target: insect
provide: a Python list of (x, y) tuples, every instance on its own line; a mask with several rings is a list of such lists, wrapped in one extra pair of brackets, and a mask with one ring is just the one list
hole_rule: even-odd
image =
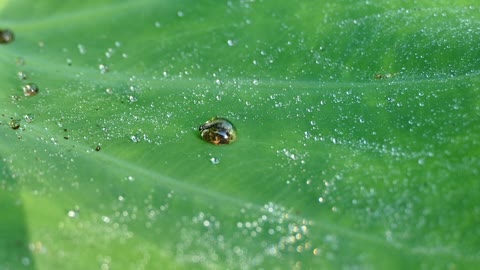
[(216, 145), (223, 144), (229, 144), (233, 142), (237, 139), (237, 135), (236, 130), (232, 123), (228, 120), (224, 118), (219, 117), (215, 117), (208, 121), (204, 124), (199, 127), (200, 134), (203, 139), (208, 142)]

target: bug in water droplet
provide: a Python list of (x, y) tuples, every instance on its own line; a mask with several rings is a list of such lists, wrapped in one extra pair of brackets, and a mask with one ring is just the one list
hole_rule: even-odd
[(14, 35), (12, 31), (7, 29), (2, 29), (4, 30), (0, 30), (0, 44), (7, 44), (12, 42), (13, 40), (14, 42)]
[(28, 83), (30, 84), (26, 84), (23, 88), (23, 91), (25, 96), (32, 96), (36, 95), (39, 91), (39, 89), (37, 85), (33, 83)]
[(208, 121), (204, 124), (199, 127), (200, 134), (203, 139), (208, 142), (216, 145), (223, 144), (229, 144), (233, 142), (237, 139), (237, 135), (236, 130), (233, 124), (228, 120), (224, 118), (216, 117)]

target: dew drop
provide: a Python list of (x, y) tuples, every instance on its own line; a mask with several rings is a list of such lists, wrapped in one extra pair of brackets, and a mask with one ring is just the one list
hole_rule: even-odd
[(13, 119), (9, 122), (9, 125), (12, 129), (16, 130), (20, 128), (20, 120), (18, 119)]
[(81, 54), (83, 55), (86, 54), (86, 49), (84, 45), (80, 44), (77, 45), (77, 46), (80, 53)]
[(20, 70), (17, 74), (18, 78), (21, 80), (26, 80), (27, 78), (27, 74), (25, 72), (21, 71)]
[(234, 47), (235, 43), (234, 41), (229, 39), (228, 41), (227, 39), (227, 42), (228, 46), (232, 47), (233, 45)]
[(0, 30), (0, 44), (6, 44), (10, 43), (14, 41), (14, 35), (12, 31), (8, 29), (2, 29), (4, 30)]
[(30, 84), (26, 84), (23, 88), (23, 91), (25, 96), (32, 96), (36, 95), (39, 91), (39, 89), (37, 85), (33, 83), (28, 83)]
[(69, 216), (67, 217), (73, 218), (77, 217), (77, 214), (75, 210), (69, 210), (67, 214)]
[(138, 100), (135, 96), (129, 95), (128, 98), (129, 102), (133, 103), (137, 101)]
[(208, 142), (216, 145), (223, 144), (229, 144), (235, 141), (237, 137), (236, 130), (232, 123), (225, 118), (215, 117), (208, 121), (204, 124), (199, 127), (200, 134), (203, 139)]
[(130, 138), (132, 142), (137, 143), (141, 141), (141, 138), (134, 135), (133, 134)]
[(219, 159), (218, 159), (214, 157), (213, 157), (211, 158), (210, 159), (211, 163), (215, 165), (219, 164), (220, 163)]
[(26, 114), (25, 116), (24, 114), (24, 119), (27, 123), (31, 123), (34, 119), (34, 115), (32, 114)]
[(101, 74), (106, 74), (104, 73), (108, 72), (109, 69), (108, 66), (104, 65), (105, 64), (101, 64), (100, 63), (99, 68)]

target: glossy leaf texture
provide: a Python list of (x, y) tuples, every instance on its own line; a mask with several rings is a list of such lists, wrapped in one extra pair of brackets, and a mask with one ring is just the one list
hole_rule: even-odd
[[(480, 264), (480, 117), (480, 6), (472, 1), (336, 1), (282, 1), (260, 0), (203, 1), (56, 1), (0, 0), (0, 29), (9, 29), (16, 35), (12, 43), (0, 44), (0, 269), (473, 269)], [(214, 117), (226, 117), (236, 126), (238, 139), (230, 145), (212, 145), (201, 139), (198, 127)], [(23, 87), (32, 82), (40, 89), (36, 95), (24, 96)]]

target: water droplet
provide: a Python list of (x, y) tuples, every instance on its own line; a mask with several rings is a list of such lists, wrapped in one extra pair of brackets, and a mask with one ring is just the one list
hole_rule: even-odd
[(39, 89), (37, 85), (33, 83), (28, 83), (30, 84), (26, 84), (23, 88), (23, 91), (25, 96), (32, 96), (36, 95), (39, 91)]
[(113, 94), (113, 89), (111, 88), (107, 88), (106, 91), (107, 94)]
[(19, 79), (22, 80), (26, 80), (27, 78), (27, 74), (25, 72), (21, 71), (20, 70), (17, 74)]
[(25, 116), (24, 114), (24, 119), (27, 123), (31, 123), (34, 119), (34, 115), (32, 114), (26, 114)]
[(13, 129), (15, 130), (20, 128), (20, 120), (18, 119), (13, 119), (9, 122), (9, 126)]
[(138, 99), (134, 96), (131, 95), (129, 96), (128, 97), (129, 102), (133, 103), (137, 101)]
[(218, 161), (220, 160), (214, 157), (213, 157), (211, 158), (210, 159), (211, 163), (215, 165), (219, 164), (220, 161)]
[(84, 45), (80, 44), (77, 45), (77, 46), (80, 53), (81, 54), (83, 55), (86, 54), (86, 49)]
[(110, 223), (111, 219), (107, 216), (102, 216), (101, 218), (104, 223)]
[(154, 23), (154, 25), (156, 28), (160, 28), (161, 27), (161, 23), (157, 21)]
[(237, 136), (235, 128), (231, 122), (224, 118), (215, 117), (208, 121), (204, 124), (199, 127), (199, 130), (203, 139), (211, 143), (216, 145), (223, 144), (228, 144), (236, 140)]
[(3, 29), (5, 30), (0, 30), (0, 44), (6, 44), (10, 43), (14, 41), (14, 35), (12, 31), (8, 29)]
[(228, 46), (232, 47), (233, 45), (234, 47), (235, 43), (234, 41), (229, 39), (228, 41), (227, 39), (227, 42)]
[(95, 151), (100, 151), (101, 150), (101, 146), (99, 145), (98, 145), (95, 147)]
[(183, 11), (178, 11), (177, 14), (178, 17), (183, 17), (184, 15)]
[(132, 142), (136, 143), (141, 141), (141, 138), (134, 135), (133, 134), (130, 138)]
[(77, 217), (77, 212), (74, 210), (69, 210), (67, 214), (69, 216), (67, 217), (73, 218)]
[(101, 74), (106, 74), (104, 73), (108, 72), (109, 69), (107, 68), (109, 67), (103, 64), (101, 64), (100, 63), (99, 68)]

